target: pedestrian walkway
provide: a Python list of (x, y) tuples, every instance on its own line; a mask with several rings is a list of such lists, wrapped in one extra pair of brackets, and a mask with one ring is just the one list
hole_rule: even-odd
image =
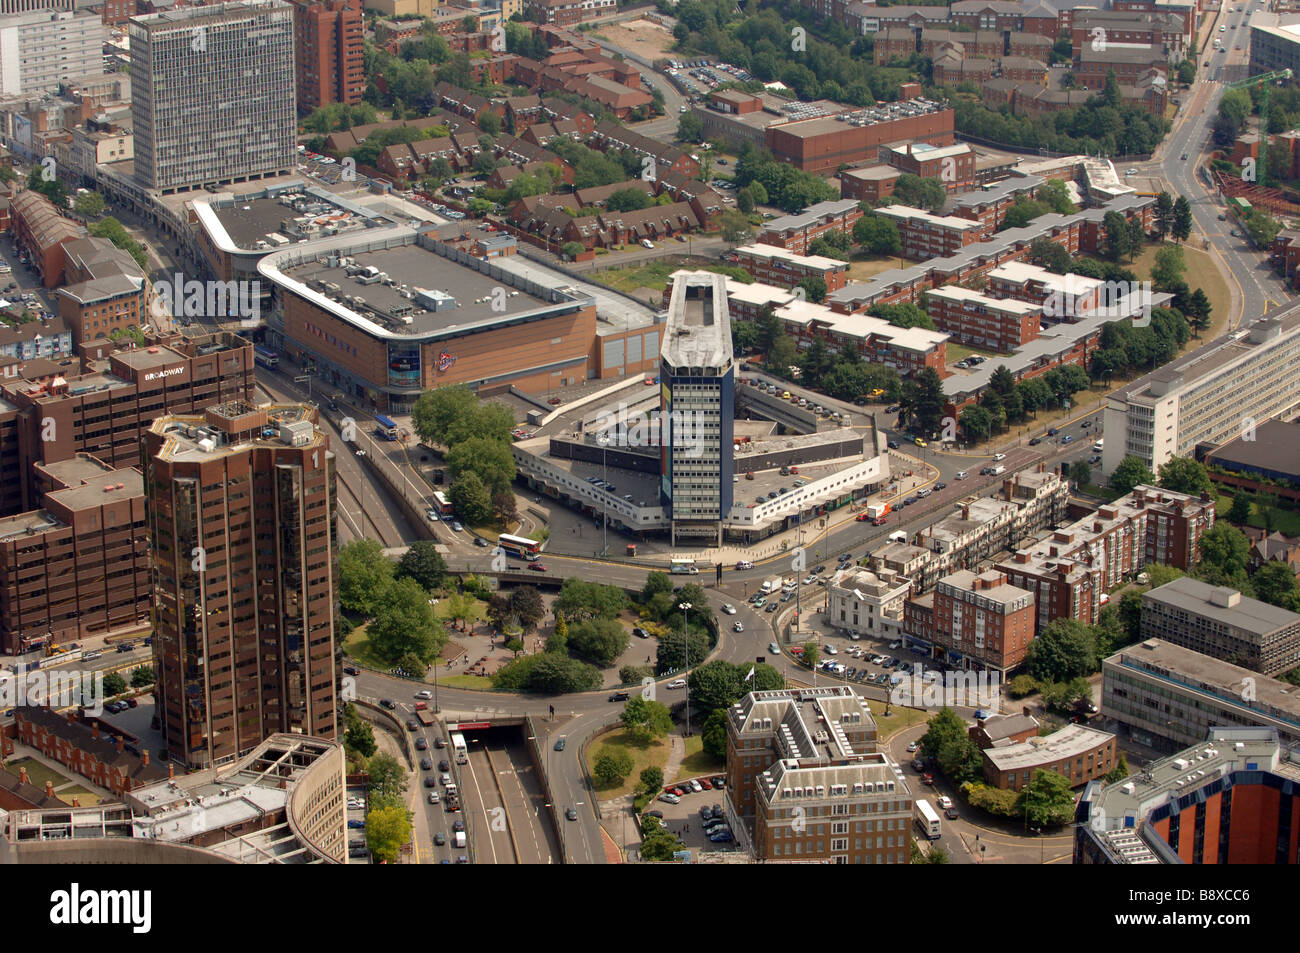
[(666, 780), (675, 780), (678, 771), (686, 755), (684, 739), (681, 735), (673, 734), (669, 736), (670, 751), (662, 773)]

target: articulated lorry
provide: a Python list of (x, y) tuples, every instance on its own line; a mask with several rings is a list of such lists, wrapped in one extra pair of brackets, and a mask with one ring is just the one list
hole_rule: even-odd
[(885, 502), (880, 504), (869, 504), (866, 508), (866, 513), (870, 521), (877, 526), (886, 524), (888, 521), (888, 514), (892, 511), (889, 502)]

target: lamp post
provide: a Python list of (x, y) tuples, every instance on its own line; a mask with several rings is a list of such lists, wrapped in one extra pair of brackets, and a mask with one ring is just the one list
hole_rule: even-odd
[(607, 459), (607, 449), (609, 442), (609, 436), (602, 434), (596, 438), (602, 449), (602, 479), (606, 486), (602, 488), (602, 509), (603, 545), (601, 553), (602, 558), (608, 555), (608, 500)]
[(686, 714), (685, 737), (689, 737), (690, 731), (690, 713), (689, 682), (690, 667), (689, 660), (689, 634), (687, 626), (687, 613), (694, 607), (688, 602), (683, 602), (678, 605), (683, 613), (684, 664), (686, 671)]

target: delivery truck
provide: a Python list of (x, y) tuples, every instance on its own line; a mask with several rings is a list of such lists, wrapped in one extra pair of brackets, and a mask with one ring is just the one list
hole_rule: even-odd
[(866, 508), (866, 512), (868, 517), (873, 524), (878, 526), (886, 524), (888, 515), (892, 511), (888, 502), (877, 504), (869, 504)]

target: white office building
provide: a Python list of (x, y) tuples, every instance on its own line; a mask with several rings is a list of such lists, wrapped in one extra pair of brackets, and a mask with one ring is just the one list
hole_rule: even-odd
[(1175, 457), (1193, 457), (1198, 444), (1220, 445), (1272, 417), (1290, 419), (1300, 412), (1300, 305), (1292, 305), (1237, 331), (1232, 332), (1161, 368), (1110, 395), (1105, 409), (1103, 467), (1110, 474), (1126, 456), (1136, 456), (1153, 470)]
[(134, 18), (129, 23), (136, 180), (144, 187), (170, 193), (291, 174), (295, 166), (296, 109), (293, 6), (280, 0), (241, 0), (211, 6), (193, 7)]
[(4, 16), (0, 21), (0, 95), (24, 95), (55, 91), (61, 84), (71, 79), (103, 73), (105, 30), (100, 15), (86, 11), (56, 10), (39, 10), (30, 12)]

